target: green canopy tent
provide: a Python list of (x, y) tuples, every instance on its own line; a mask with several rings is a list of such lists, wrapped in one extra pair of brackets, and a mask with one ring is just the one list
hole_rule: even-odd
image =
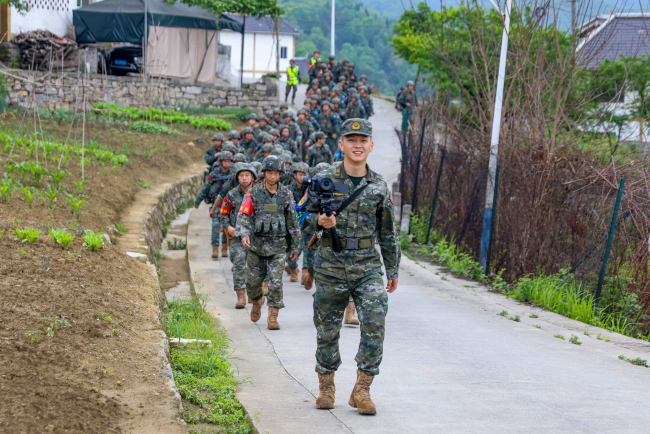
[(77, 43), (90, 43), (109, 42), (130, 43), (145, 46), (145, 74), (171, 78), (187, 81), (196, 81), (209, 84), (214, 83), (218, 45), (218, 30), (228, 29), (243, 34), (243, 25), (225, 15), (218, 17), (204, 9), (179, 3), (169, 4), (162, 0), (105, 0), (73, 10), (73, 23)]

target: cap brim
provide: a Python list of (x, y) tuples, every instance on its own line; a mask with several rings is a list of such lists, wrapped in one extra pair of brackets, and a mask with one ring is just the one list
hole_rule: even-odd
[(344, 133), (343, 132), (342, 136), (355, 135), (361, 135), (368, 136), (372, 136), (372, 133), (368, 133), (359, 131), (352, 131)]

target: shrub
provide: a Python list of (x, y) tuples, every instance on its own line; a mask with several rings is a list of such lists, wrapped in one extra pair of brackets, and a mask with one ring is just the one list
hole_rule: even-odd
[(103, 238), (104, 233), (102, 232), (96, 234), (91, 230), (86, 230), (83, 237), (84, 243), (84, 247), (91, 251), (95, 251), (99, 249), (104, 243)]
[(27, 228), (23, 229), (15, 229), (14, 232), (22, 243), (27, 241), (32, 244), (33, 244), (37, 241), (41, 231), (36, 229), (30, 229)]

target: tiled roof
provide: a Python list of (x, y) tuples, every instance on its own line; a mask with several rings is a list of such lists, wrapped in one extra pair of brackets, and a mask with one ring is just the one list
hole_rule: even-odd
[[(275, 33), (275, 20), (270, 17), (263, 17), (258, 19), (251, 17), (246, 17), (245, 30), (246, 33)], [(300, 34), (299, 30), (291, 24), (281, 18), (279, 25), (279, 32), (282, 34), (292, 34), (296, 35)], [(234, 20), (240, 23), (243, 23), (243, 17), (239, 15), (226, 13), (225, 15)]]
[(606, 59), (617, 60), (621, 57), (636, 56), (642, 56), (650, 54), (650, 15), (634, 14), (616, 14), (599, 18), (603, 20), (602, 24), (590, 32), (579, 48), (586, 67), (593, 68)]

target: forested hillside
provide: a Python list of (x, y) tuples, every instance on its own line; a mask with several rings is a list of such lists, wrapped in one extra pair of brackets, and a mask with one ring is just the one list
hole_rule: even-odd
[[(394, 19), (365, 7), (357, 0), (337, 0), (336, 5), (336, 59), (346, 57), (355, 64), (360, 74), (366, 74), (370, 83), (374, 84), (384, 92), (391, 94), (407, 80), (415, 78), (417, 68), (392, 55), (392, 48), (389, 44), (387, 35), (391, 35)], [(300, 29), (301, 34), (297, 39), (296, 56), (311, 55), (317, 48), (325, 59), (330, 54), (331, 14), (331, 2), (327, 0), (281, 0), (281, 4), (289, 10), (286, 19)]]

